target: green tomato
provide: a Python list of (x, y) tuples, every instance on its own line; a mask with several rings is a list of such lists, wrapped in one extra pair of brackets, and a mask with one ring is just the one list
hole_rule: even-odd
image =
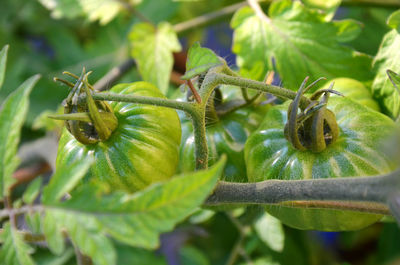
[[(383, 174), (392, 171), (395, 165), (381, 148), (382, 142), (390, 136), (395, 128), (394, 122), (384, 115), (345, 98), (337, 97), (332, 97), (328, 103), (328, 108), (335, 113), (339, 129), (339, 135), (337, 140), (320, 153), (315, 153), (307, 150), (301, 151), (294, 149), (284, 136), (284, 128), (287, 121), (287, 103), (270, 109), (260, 127), (249, 137), (245, 147), (245, 159), (247, 167), (247, 174), (250, 182), (256, 182), (271, 179), (291, 180), (346, 177), (369, 176)], [(266, 210), (286, 224), (297, 229), (311, 229), (327, 231), (358, 230), (379, 220), (383, 216), (374, 214), (326, 209), (308, 209), (283, 206), (267, 206)]]
[[(373, 98), (370, 90), (366, 87), (360, 82), (356, 80), (349, 78), (337, 78), (332, 80), (331, 80), (325, 85), (320, 89), (327, 89), (332, 81), (334, 84), (333, 89), (337, 91), (342, 93), (346, 97), (350, 99), (379, 112), (380, 112), (380, 108), (377, 102)], [(337, 97), (338, 95), (332, 94), (333, 97)]]
[[(68, 164), (78, 159), (89, 156), (94, 156), (95, 162), (88, 172), (88, 179), (95, 178), (101, 183), (108, 184), (111, 190), (122, 190), (133, 192), (144, 188), (152, 183), (169, 179), (175, 173), (178, 163), (181, 133), (180, 122), (176, 110), (148, 105), (119, 102), (111, 102), (110, 106), (118, 120), (118, 127), (106, 141), (85, 145), (79, 142), (64, 128), (60, 139), (56, 164)], [(164, 97), (160, 91), (154, 85), (144, 82), (138, 82), (129, 84), (120, 84), (113, 87), (109, 92), (120, 94), (156, 97)]]
[[(222, 154), (227, 154), (227, 161), (224, 173), (224, 177), (226, 181), (236, 181), (243, 182), (247, 181), (243, 149), (248, 136), (258, 127), (269, 107), (266, 105), (262, 106), (250, 106), (242, 108), (221, 117), (215, 122), (207, 123), (206, 128), (206, 135), (209, 153), (209, 158), (208, 165), (210, 166), (217, 162)], [(195, 170), (195, 160), (194, 151), (195, 147), (192, 123), (188, 118), (182, 118), (182, 140), (180, 150), (180, 159), (179, 168), (182, 173)], [(221, 90), (223, 94), (223, 102), (230, 102), (239, 98), (240, 90), (235, 87), (223, 86)]]

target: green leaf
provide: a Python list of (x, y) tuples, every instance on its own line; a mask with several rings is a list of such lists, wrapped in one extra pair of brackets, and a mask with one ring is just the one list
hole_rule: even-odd
[(26, 204), (30, 204), (33, 203), (33, 202), (38, 195), (40, 191), (40, 189), (42, 182), (42, 178), (40, 177), (38, 177), (30, 183), (28, 187), (24, 193), (22, 198), (23, 200)]
[(25, 214), (25, 220), (30, 230), (33, 234), (40, 234), (42, 233), (41, 226), (41, 213), (39, 212), (32, 212)]
[(82, 160), (78, 160), (68, 165), (64, 164), (57, 168), (56, 173), (52, 177), (49, 184), (45, 188), (43, 192), (43, 196), (42, 201), (46, 204), (52, 203), (57, 201), (64, 195), (74, 188), (80, 180), (84, 177), (86, 173), (93, 161), (92, 157), (88, 157)]
[(67, 232), (73, 244), (76, 245), (83, 254), (91, 257), (95, 265), (109, 265), (116, 264), (116, 252), (111, 242), (104, 233), (101, 233), (101, 227), (98, 221), (93, 216), (89, 217), (82, 215), (73, 213), (58, 209), (54, 209), (50, 210), (46, 210), (46, 214), (50, 212), (55, 223)]
[(394, 119), (399, 116), (400, 104), (400, 99), (398, 91), (391, 82), (387, 75), (386, 71), (389, 69), (397, 73), (400, 73), (400, 36), (397, 30), (393, 29), (384, 36), (379, 50), (373, 61), (373, 69), (376, 74), (372, 86), (373, 97), (379, 102), (383, 113), (384, 113)]
[(9, 45), (5, 45), (0, 52), (0, 90), (2, 86), (3, 85), (5, 73), (6, 67), (7, 57)]
[(335, 13), (337, 8), (338, 8), (342, 1), (340, 0), (302, 0), (302, 3), (306, 6), (310, 8), (314, 8), (324, 12), (326, 14), (326, 18), (324, 18), (328, 21), (332, 19)]
[(143, 80), (155, 84), (165, 95), (169, 86), (169, 82), (173, 64), (173, 52), (177, 52), (182, 49), (176, 34), (171, 25), (165, 22), (161, 22), (156, 28), (152, 25), (148, 23), (139, 23), (134, 25), (129, 36), (131, 47), (131, 56), (135, 59), (143, 79)]
[(33, 265), (35, 264), (30, 255), (33, 251), (31, 247), (23, 241), (23, 238), (21, 234), (19, 234), (17, 230), (11, 227), (10, 223), (6, 223), (3, 229), (3, 233), (1, 234), (1, 238), (3, 243), (0, 252), (0, 261), (5, 262), (2, 264), (13, 265)]
[(34, 257), (36, 262), (41, 265), (70, 265), (75, 264), (70, 261), (74, 260), (74, 257), (75, 253), (73, 248), (71, 247), (65, 251), (61, 254), (56, 256), (52, 254), (48, 251), (44, 251), (44, 250), (40, 252), (36, 255)]
[(210, 68), (224, 64), (215, 53), (211, 49), (201, 47), (199, 43), (197, 42), (192, 45), (188, 52), (188, 55), (186, 65), (186, 70), (185, 74), (180, 79), (186, 80), (190, 79), (209, 70)]
[(60, 212), (64, 212), (64, 218), (71, 217), (71, 219), (84, 220), (89, 223), (97, 221), (102, 227), (105, 232), (120, 241), (134, 246), (146, 248), (156, 248), (159, 243), (158, 237), (160, 233), (169, 231), (173, 228), (175, 224), (181, 221), (193, 212), (196, 208), (200, 206), (213, 189), (217, 181), (223, 170), (226, 158), (224, 157), (216, 164), (208, 170), (195, 172), (176, 177), (169, 181), (164, 183), (155, 184), (141, 191), (134, 194), (114, 193), (105, 197), (101, 197), (94, 195), (89, 199), (89, 194), (94, 194), (87, 189), (82, 189), (81, 192), (74, 194), (71, 199), (65, 202), (51, 205), (51, 209), (57, 207)]
[(337, 27), (337, 37), (338, 41), (343, 42), (348, 42), (353, 40), (357, 37), (358, 37), (362, 30), (362, 25), (361, 23), (351, 19), (343, 19), (345, 20), (335, 21), (331, 22)]
[(397, 10), (391, 14), (387, 20), (387, 22), (388, 26), (392, 28), (397, 30), (398, 32), (400, 29), (400, 10)]
[(19, 161), (16, 156), (17, 147), (19, 142), (21, 128), (24, 122), (29, 106), (29, 95), (33, 87), (39, 78), (39, 75), (35, 75), (24, 82), (19, 88), (9, 95), (3, 104), (2, 109), (0, 112), (0, 168), (0, 200), (3, 196), (8, 195), (8, 188), (17, 180), (12, 177), (13, 171), (17, 168)]
[(262, 217), (258, 219), (254, 225), (255, 229), (257, 233), (261, 239), (267, 246), (273, 250), (281, 253), (284, 247), (284, 242), (285, 236), (283, 227), (280, 221), (274, 217), (266, 213)]
[(62, 228), (61, 223), (58, 222), (56, 218), (54, 213), (51, 211), (46, 211), (44, 216), (43, 219), (43, 232), (45, 236), (49, 249), (56, 255), (61, 255), (64, 251), (65, 248), (64, 239), (62, 232)]
[(269, 10), (269, 18), (262, 19), (254, 13), (251, 8), (245, 7), (236, 12), (230, 24), (234, 29), (233, 52), (237, 54), (237, 65), (248, 70), (260, 62), (265, 65), (264, 72), (256, 78), (261, 81), (268, 70), (274, 70), (275, 66), (286, 87), (293, 90), (297, 90), (303, 79), (307, 76), (314, 80), (322, 76), (327, 78), (344, 77), (349, 77), (363, 81), (372, 79), (370, 70), (371, 58), (366, 55), (355, 51), (349, 47), (341, 44), (342, 41), (347, 41), (355, 37), (358, 32), (358, 25), (350, 20), (338, 23), (324, 21), (324, 16), (314, 10), (308, 9), (299, 2), (279, 1), (271, 3)]

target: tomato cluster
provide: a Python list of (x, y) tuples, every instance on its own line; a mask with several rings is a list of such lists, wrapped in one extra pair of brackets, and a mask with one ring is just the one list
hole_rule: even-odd
[[(228, 181), (255, 182), (271, 179), (291, 180), (367, 176), (382, 174), (391, 171), (394, 166), (391, 160), (381, 148), (383, 140), (390, 136), (395, 127), (393, 120), (378, 112), (380, 107), (372, 98), (367, 87), (355, 80), (340, 78), (335, 80), (335, 89), (347, 97), (332, 96), (328, 102), (330, 87), (323, 87), (321, 92), (310, 96), (310, 106), (303, 107), (298, 114), (300, 93), (293, 103), (287, 102), (273, 106), (263, 104), (260, 100), (247, 104), (240, 95), (239, 89), (226, 86), (219, 87), (209, 99), (207, 113), (212, 115), (206, 117), (206, 134), (209, 153), (209, 165), (213, 164), (224, 152), (228, 158), (223, 178)], [(78, 140), (75, 134), (88, 135), (82, 132), (90, 128), (92, 135), (99, 135), (95, 133), (97, 127), (87, 122), (72, 130), (71, 122), (63, 132), (60, 140), (57, 164), (71, 163), (86, 156), (93, 156), (96, 162), (90, 169), (87, 179), (107, 185), (111, 190), (120, 189), (130, 192), (135, 192), (155, 182), (167, 180), (177, 172), (193, 171), (195, 167), (193, 126), (190, 119), (181, 117), (180, 122), (176, 110), (146, 105), (119, 102), (103, 103), (101, 112), (111, 111), (115, 115), (118, 124), (109, 138), (87, 143)], [(314, 229), (331, 231), (360, 229), (379, 220), (382, 215), (325, 209), (311, 209), (297, 208), (286, 204), (265, 206), (266, 210), (287, 225), (300, 229)], [(111, 89), (112, 93), (165, 98), (157, 88), (146, 82), (117, 85)], [(240, 108), (235, 108), (227, 112), (219, 111), (233, 102), (244, 102)], [(67, 105), (66, 110), (70, 111), (76, 108)]]

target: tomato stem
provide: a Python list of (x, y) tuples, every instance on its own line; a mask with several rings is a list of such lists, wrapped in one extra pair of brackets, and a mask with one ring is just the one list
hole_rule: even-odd
[(194, 134), (195, 146), (196, 170), (207, 169), (208, 165), (208, 148), (206, 136), (205, 121), (205, 110), (201, 109), (197, 109), (199, 110), (190, 115), (192, 121)]
[[(265, 83), (245, 78), (236, 76), (232, 76), (222, 73), (218, 73), (214, 77), (219, 84), (224, 84), (237, 86), (261, 91), (269, 93), (274, 95), (278, 97), (289, 99), (295, 99), (297, 92), (277, 86), (265, 84)], [(303, 96), (300, 101), (300, 105), (302, 108), (308, 106), (311, 102), (310, 100)]]
[[(171, 108), (184, 111), (190, 114), (195, 110), (194, 104), (190, 102), (182, 102), (174, 100), (154, 97), (140, 96), (130, 95), (126, 95), (111, 93), (98, 93), (96, 92), (92, 94), (93, 99), (98, 100), (114, 101), (121, 102), (127, 102), (134, 103), (151, 105), (163, 107)], [(85, 100), (85, 97), (82, 97), (82, 100)]]
[(374, 213), (388, 213), (387, 206), (394, 195), (398, 193), (400, 189), (400, 170), (384, 175), (369, 177), (346, 178), (324, 179), (300, 180), (291, 180), (287, 181), (279, 180), (270, 180), (253, 183), (241, 183), (219, 182), (214, 192), (208, 199), (205, 204), (210, 206), (221, 205), (244, 204), (276, 204), (285, 205), (295, 202), (295, 207), (316, 207), (329, 208), (343, 210), (353, 210)]

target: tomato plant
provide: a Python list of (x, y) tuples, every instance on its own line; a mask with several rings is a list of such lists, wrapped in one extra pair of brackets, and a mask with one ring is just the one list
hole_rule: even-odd
[[(254, 264), (394, 264), (399, 261), (400, 185), (399, 160), (400, 58), (400, 5), (394, 1), (341, 0), (201, 1), (144, 0), (120, 1), (63, 0), (45, 1), (2, 0), (0, 7), (0, 87), (0, 264), (82, 264), (106, 265), (129, 264), (205, 264), (247, 265)], [(60, 69), (65, 69), (69, 79), (53, 78), (63, 84), (54, 85), (49, 78), (60, 74)], [(325, 79), (327, 84), (318, 89), (317, 83)], [(23, 82), (24, 78), (40, 72), (42, 78), (36, 75)]]

